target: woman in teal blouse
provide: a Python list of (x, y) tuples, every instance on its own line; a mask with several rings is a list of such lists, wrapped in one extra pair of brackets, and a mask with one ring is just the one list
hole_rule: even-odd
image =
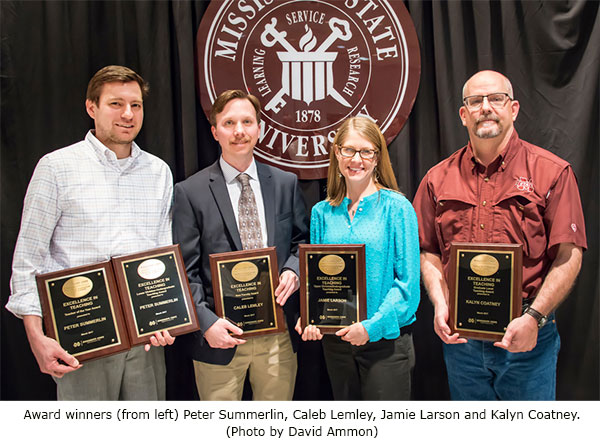
[(414, 362), (414, 351), (411, 328), (420, 299), (419, 270), (419, 246), (416, 214), (409, 201), (399, 192), (384, 138), (377, 125), (368, 118), (354, 117), (345, 121), (338, 130), (331, 151), (327, 188), (328, 198), (313, 207), (311, 219), (311, 244), (366, 244), (367, 319), (342, 329), (334, 335), (322, 335), (316, 326), (296, 327), (304, 340), (322, 340), (327, 367), (335, 400), (390, 400), (410, 398), (410, 378)]

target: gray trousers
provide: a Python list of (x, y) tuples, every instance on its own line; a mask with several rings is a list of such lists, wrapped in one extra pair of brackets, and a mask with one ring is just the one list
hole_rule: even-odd
[(324, 335), (322, 342), (326, 364), (332, 387), (334, 400), (409, 400), (411, 396), (411, 376), (415, 363), (415, 358), (412, 334), (404, 334), (394, 340), (383, 339), (374, 343), (369, 342), (362, 346), (353, 346), (334, 335)]
[(153, 347), (146, 353), (143, 346), (136, 346), (129, 351), (90, 361), (84, 363), (81, 368), (65, 375), (61, 378), (55, 378), (58, 400), (165, 400), (165, 385), (166, 370), (164, 358), (164, 348)]

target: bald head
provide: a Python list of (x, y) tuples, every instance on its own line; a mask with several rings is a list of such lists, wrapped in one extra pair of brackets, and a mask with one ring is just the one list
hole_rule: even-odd
[(462, 92), (462, 98), (475, 94), (480, 94), (476, 92), (472, 93), (471, 84), (481, 85), (479, 84), (496, 84), (500, 81), (506, 90), (501, 93), (508, 93), (511, 98), (514, 98), (513, 88), (508, 78), (501, 73), (490, 70), (484, 70), (475, 74), (465, 82)]
[[(463, 97), (479, 97), (474, 104), (471, 100), (470, 106), (463, 104), (459, 110), (459, 115), (463, 124), (467, 129), (472, 144), (479, 160), (484, 164), (492, 160), (506, 145), (512, 133), (520, 106), (518, 100), (513, 99), (513, 91), (510, 81), (503, 75), (495, 71), (485, 70), (475, 74), (466, 82), (463, 88)], [(496, 96), (489, 100), (492, 94), (501, 94), (509, 96)], [(487, 159), (486, 153), (491, 159)]]

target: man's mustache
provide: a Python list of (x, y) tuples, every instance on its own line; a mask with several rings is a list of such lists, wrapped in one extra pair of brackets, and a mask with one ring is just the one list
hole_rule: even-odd
[(476, 121), (477, 124), (484, 121), (491, 120), (496, 121), (494, 122), (499, 122), (499, 117), (493, 113), (488, 113), (490, 114), (483, 115), (479, 117)]

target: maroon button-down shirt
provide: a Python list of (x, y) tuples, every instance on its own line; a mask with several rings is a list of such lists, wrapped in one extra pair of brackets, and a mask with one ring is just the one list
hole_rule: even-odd
[(428, 171), (421, 183), (414, 200), (414, 207), (418, 216), (420, 245), (422, 251), (440, 255), (447, 280), (450, 246), (450, 242), (519, 243), (523, 244), (523, 298), (530, 298), (535, 296), (556, 254), (558, 243), (572, 243), (583, 248), (587, 248), (583, 213), (576, 179), (570, 164), (550, 152), (519, 139), (515, 129), (505, 150), (487, 167), (478, 163), (473, 155), (470, 143)]

